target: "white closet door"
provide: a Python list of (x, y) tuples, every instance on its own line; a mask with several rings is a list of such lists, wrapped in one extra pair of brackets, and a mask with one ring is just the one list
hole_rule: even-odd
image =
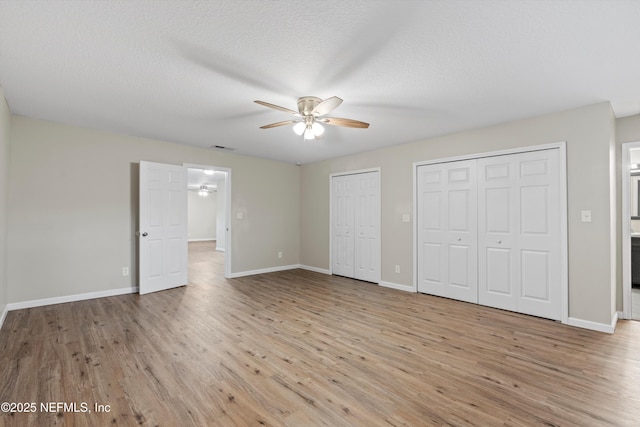
[(559, 153), (558, 149), (520, 154), (517, 162), (519, 201), (519, 264), (520, 276), (519, 280), (518, 307), (519, 312), (557, 320), (561, 320), (561, 279), (560, 228)]
[(517, 241), (518, 217), (517, 213), (518, 199), (515, 156), (511, 155), (500, 156), (478, 159), (478, 208), (479, 236), (478, 240), (479, 254), (479, 297), (478, 302), (483, 305), (515, 311), (517, 310), (517, 293), (516, 282), (519, 275), (517, 257), (518, 250)]
[(351, 277), (355, 277), (354, 260), (354, 255), (355, 251), (354, 240), (355, 227), (354, 222), (354, 181), (350, 175), (338, 176), (332, 178), (332, 234), (333, 247), (332, 250), (332, 270), (333, 274)]
[(540, 151), (479, 159), (478, 164), (479, 173), (478, 188), (479, 255), (479, 304), (487, 305), (557, 320), (561, 318), (560, 277), (560, 215), (558, 150)]
[(418, 171), (418, 254), (418, 291), (435, 295), (476, 303), (478, 298), (477, 283), (477, 206), (476, 160), (419, 166)]
[(379, 283), (380, 256), (379, 249), (379, 233), (380, 213), (379, 190), (379, 172), (374, 172), (353, 175), (355, 195), (354, 199), (355, 203), (354, 209), (355, 227), (355, 247), (354, 251), (355, 265), (355, 279)]

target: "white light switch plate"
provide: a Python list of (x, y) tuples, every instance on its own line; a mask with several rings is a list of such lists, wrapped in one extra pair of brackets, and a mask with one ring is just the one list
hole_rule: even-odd
[(244, 217), (243, 212), (238, 212), (236, 213), (236, 217), (238, 220), (242, 220)]
[(402, 217), (402, 221), (405, 222), (410, 222), (410, 214), (403, 214)]
[(582, 222), (591, 222), (592, 220), (591, 211), (589, 210), (585, 210), (581, 211), (581, 218)]

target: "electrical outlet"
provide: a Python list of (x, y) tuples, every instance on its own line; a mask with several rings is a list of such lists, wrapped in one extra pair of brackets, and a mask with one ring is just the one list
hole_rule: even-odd
[(122, 276), (128, 276), (129, 274), (129, 268), (127, 267), (122, 267)]
[(282, 258), (283, 256), (283, 254), (280, 250), (277, 254), (278, 259), (279, 258)]
[(395, 273), (399, 274), (400, 272), (400, 265), (395, 265)]
[(402, 221), (405, 222), (410, 222), (410, 214), (403, 214), (402, 217)]

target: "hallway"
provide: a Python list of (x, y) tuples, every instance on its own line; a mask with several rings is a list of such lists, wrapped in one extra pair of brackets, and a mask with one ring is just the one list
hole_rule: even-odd
[(216, 251), (216, 241), (203, 241), (199, 242), (188, 242), (188, 254), (189, 282), (195, 284), (215, 284), (220, 281), (224, 281), (224, 252)]

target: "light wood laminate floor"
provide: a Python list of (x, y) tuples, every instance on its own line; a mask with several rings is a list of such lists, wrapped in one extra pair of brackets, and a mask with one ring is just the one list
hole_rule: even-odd
[[(296, 270), (224, 280), (220, 253), (213, 253), (211, 243), (190, 244), (190, 285), (144, 296), (126, 295), (9, 312), (0, 334), (0, 402), (50, 402), (85, 403), (92, 412), (76, 413), (64, 411), (0, 414), (0, 425), (159, 425), (388, 426), (475, 425), (640, 426), (640, 322), (620, 321), (614, 335), (584, 330), (533, 317), (430, 296), (407, 293), (349, 279)], [(94, 413), (94, 404), (111, 405), (108, 413)]]

